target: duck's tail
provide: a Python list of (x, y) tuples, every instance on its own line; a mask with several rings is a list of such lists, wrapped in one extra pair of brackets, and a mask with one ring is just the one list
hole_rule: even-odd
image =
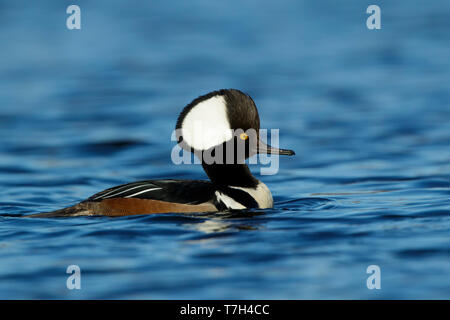
[(87, 211), (87, 206), (83, 203), (79, 203), (79, 204), (69, 207), (50, 212), (46, 212), (28, 215), (27, 215), (23, 217), (36, 218), (42, 218), (63, 217), (68, 217), (81, 216), (92, 215)]

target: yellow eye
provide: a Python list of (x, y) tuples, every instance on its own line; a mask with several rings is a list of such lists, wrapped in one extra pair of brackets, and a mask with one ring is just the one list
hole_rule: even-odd
[(240, 135), (240, 139), (243, 140), (244, 140), (248, 139), (248, 135), (244, 133), (241, 133)]

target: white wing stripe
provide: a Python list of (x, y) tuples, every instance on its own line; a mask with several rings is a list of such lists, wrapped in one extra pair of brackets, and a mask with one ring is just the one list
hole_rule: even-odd
[(116, 192), (120, 190), (124, 190), (122, 189), (126, 188), (126, 186), (123, 186), (119, 188), (114, 188), (114, 189), (106, 193), (102, 194), (98, 196), (93, 199), (94, 200), (104, 197), (112, 193)]
[(151, 188), (153, 189), (148, 189), (141, 191), (138, 192), (134, 194), (127, 196), (124, 197), (126, 198), (130, 198), (137, 195), (148, 192), (155, 190), (161, 189), (163, 188)]
[(114, 197), (116, 196), (127, 192), (135, 189), (147, 186), (155, 186), (152, 184), (144, 184), (142, 185), (137, 186), (130, 188), (128, 188), (119, 192), (114, 193), (107, 196), (103, 195), (100, 197), (105, 199), (108, 198)]

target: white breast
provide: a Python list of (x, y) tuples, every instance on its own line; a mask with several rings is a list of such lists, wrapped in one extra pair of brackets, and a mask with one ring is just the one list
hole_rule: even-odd
[(231, 188), (238, 189), (244, 191), (254, 198), (256, 202), (257, 202), (260, 209), (272, 208), (273, 206), (273, 200), (272, 195), (270, 191), (266, 185), (262, 182), (260, 180), (256, 188), (246, 188), (242, 187), (230, 186)]
[[(256, 188), (248, 188), (228, 186), (231, 188), (241, 190), (249, 194), (255, 200), (258, 205), (258, 209), (265, 209), (273, 207), (273, 201), (272, 194), (265, 184), (260, 181)], [(229, 196), (218, 191), (216, 191), (216, 196), (218, 201), (222, 202), (228, 209), (246, 209), (246, 207)]]

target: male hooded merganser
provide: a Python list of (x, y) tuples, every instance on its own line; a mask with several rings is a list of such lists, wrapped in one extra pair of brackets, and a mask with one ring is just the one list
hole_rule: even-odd
[[(259, 139), (260, 120), (255, 103), (249, 95), (234, 89), (225, 89), (208, 93), (195, 99), (182, 110), (176, 125), (176, 134), (179, 145), (184, 149), (193, 152), (202, 160), (206, 154), (220, 158), (232, 154), (232, 161), (201, 161), (203, 168), (211, 181), (193, 180), (147, 180), (117, 186), (100, 192), (73, 206), (52, 212), (29, 215), (33, 217), (47, 217), (97, 215), (118, 216), (142, 214), (178, 212), (212, 212), (253, 208), (273, 208), (272, 194), (266, 185), (254, 177), (245, 163), (245, 159), (257, 153), (264, 154), (295, 155), (293, 151), (275, 148), (266, 144)], [(237, 146), (243, 146), (244, 153), (230, 152), (229, 147), (232, 143), (235, 151)], [(256, 132), (255, 139), (250, 139), (249, 134), (252, 130)]]

